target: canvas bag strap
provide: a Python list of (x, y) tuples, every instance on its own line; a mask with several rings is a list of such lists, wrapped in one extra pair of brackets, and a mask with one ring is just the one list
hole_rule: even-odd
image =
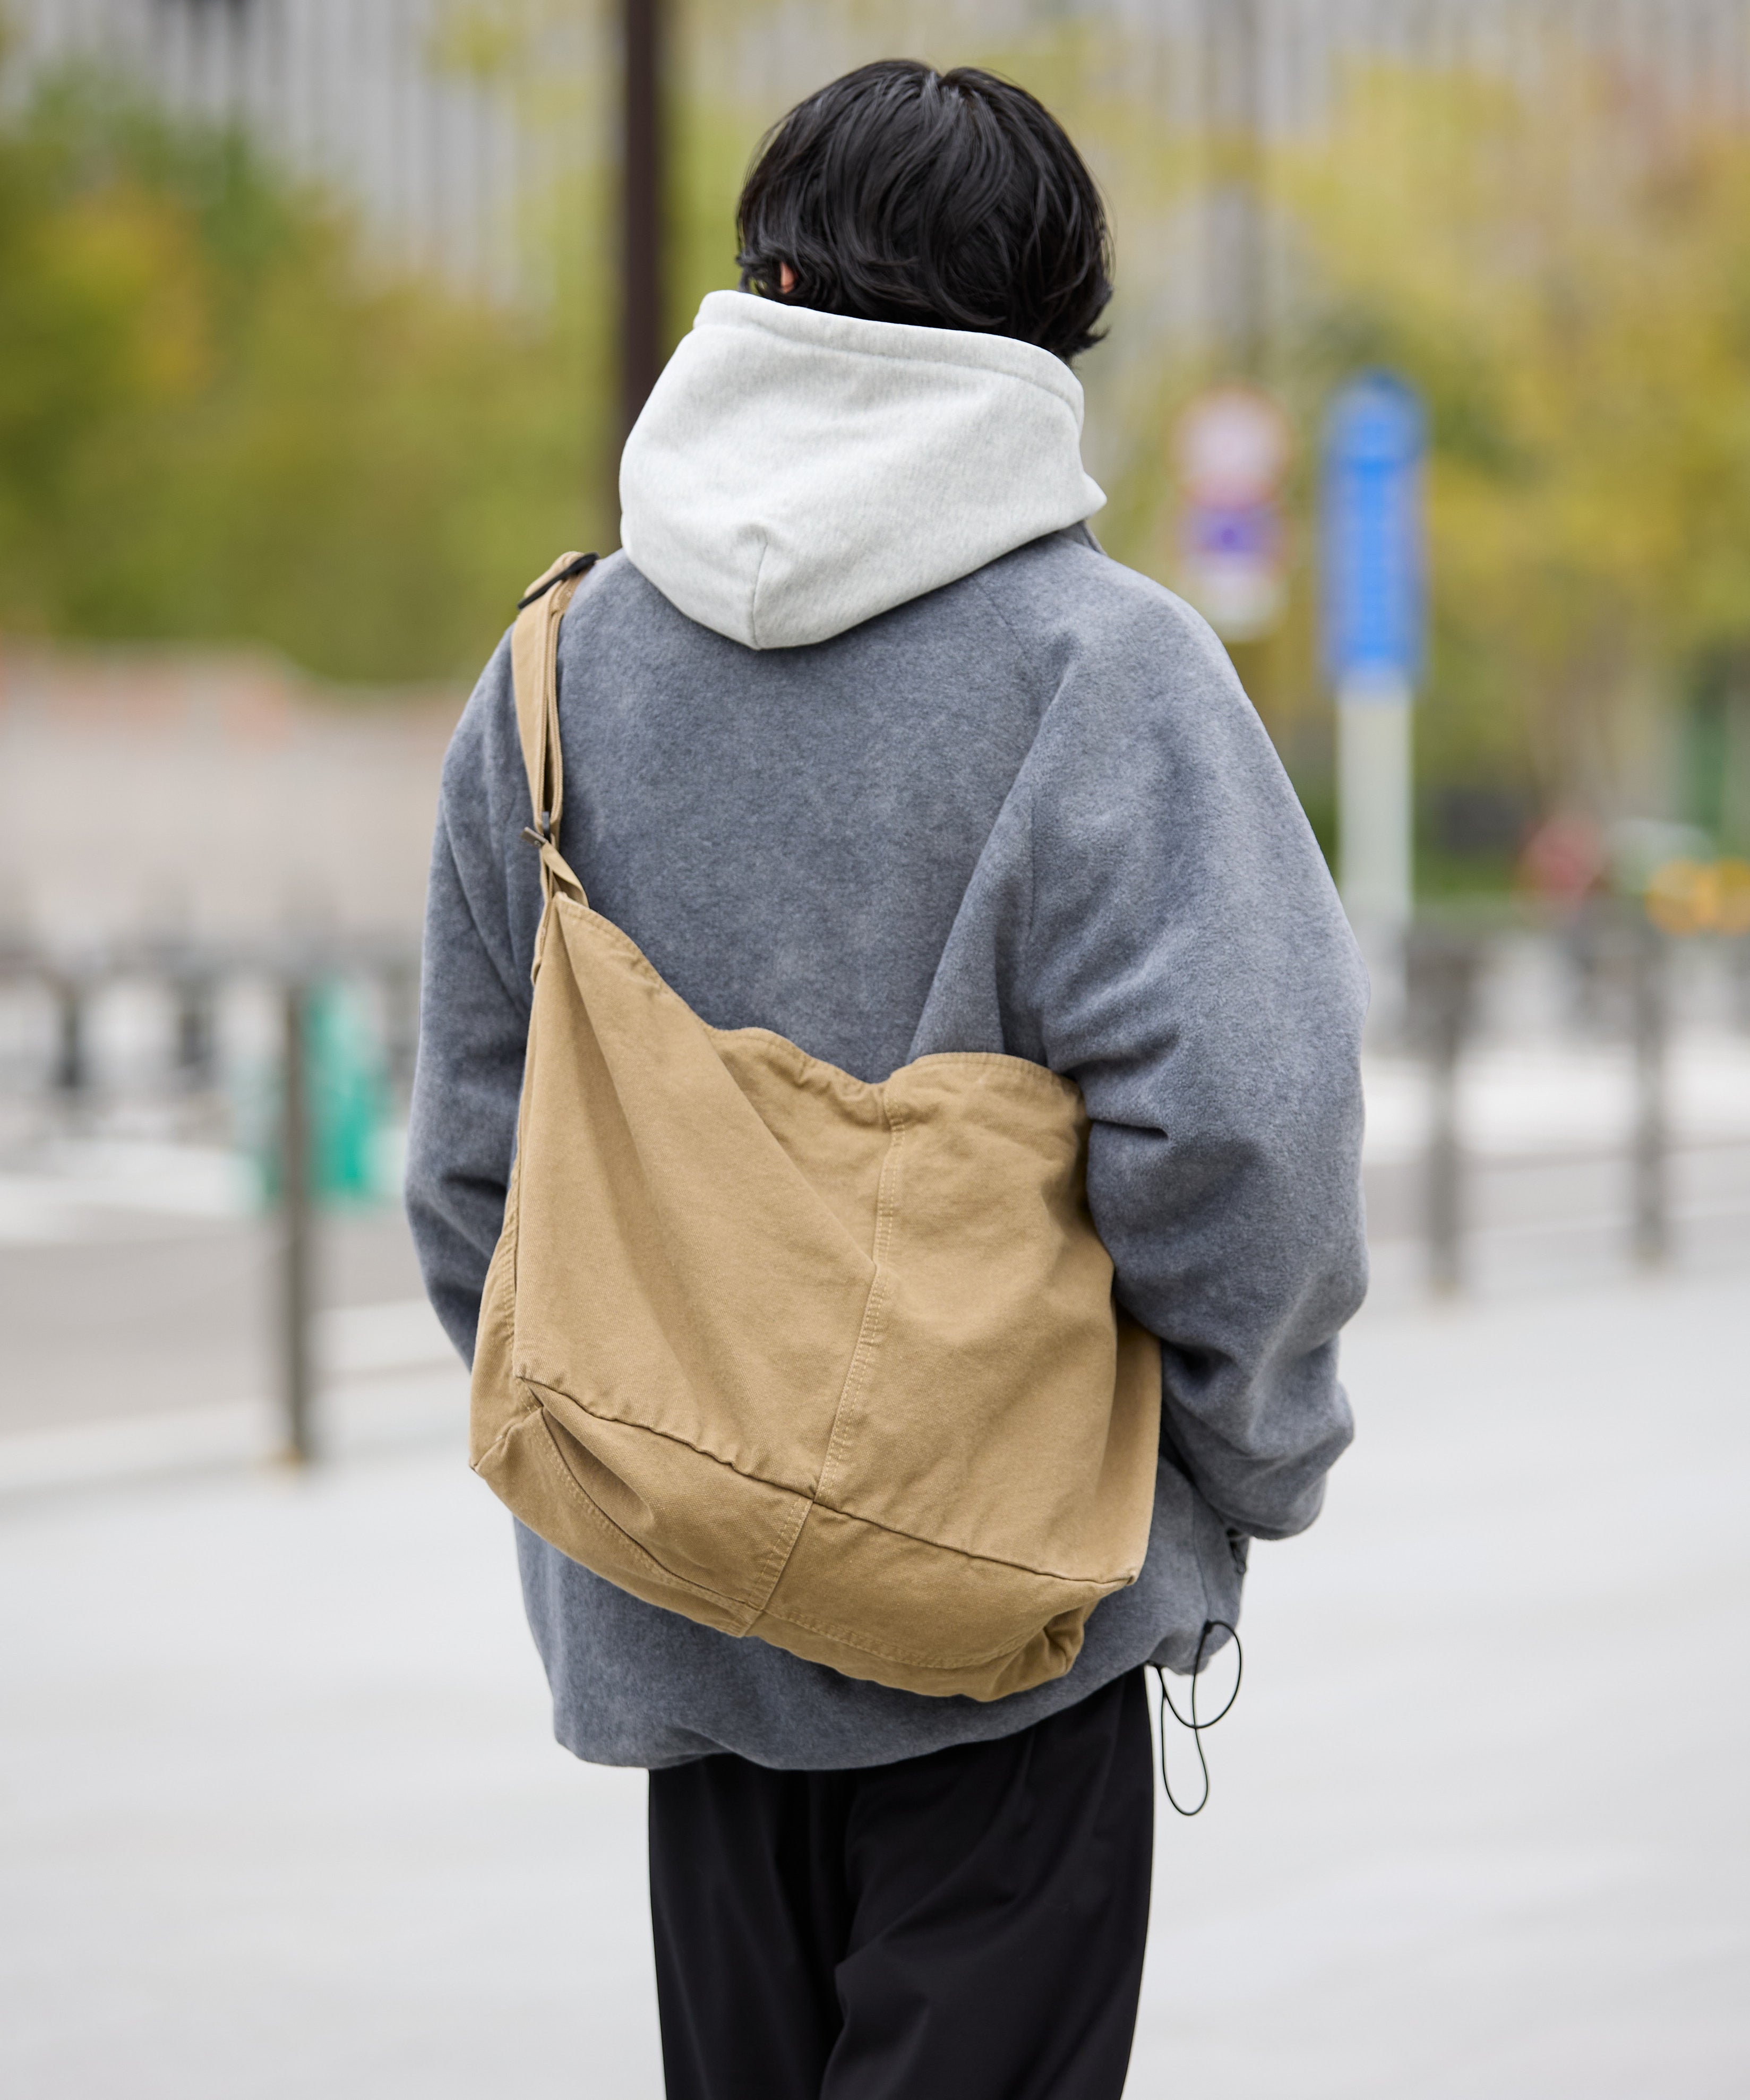
[(544, 899), (549, 901), (556, 887), (562, 887), (583, 902), (583, 889), (557, 847), (563, 795), (562, 761), (558, 714), (557, 655), (561, 620), (582, 580), (597, 561), (596, 554), (564, 554), (533, 582), (519, 602), (511, 638), (512, 667), (518, 731), (529, 785), (533, 823), (523, 835), (540, 848)]

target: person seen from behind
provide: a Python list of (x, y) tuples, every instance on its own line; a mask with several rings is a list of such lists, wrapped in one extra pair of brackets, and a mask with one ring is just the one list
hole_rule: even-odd
[[(1105, 556), (1087, 526), (1105, 499), (1082, 468), (1078, 359), (1099, 342), (1111, 256), (1100, 197), (1069, 139), (1030, 95), (985, 73), (889, 60), (853, 71), (798, 105), (764, 142), (738, 204), (741, 289), (708, 295), (625, 446), (621, 550), (559, 578), (486, 668), (447, 753), (431, 878), (408, 1201), (430, 1297), (457, 1348), (515, 1406), (476, 1463), (516, 1509), (523, 1593), (562, 1741), (581, 1759), (649, 1769), (650, 1904), (669, 2100), (1118, 2100), (1131, 2049), (1149, 1906), (1154, 1777), (1144, 1666), (1190, 1672), (1236, 1622), (1249, 1543), (1303, 1530), (1351, 1433), (1336, 1344), (1365, 1286), (1359, 1180), (1363, 973), (1319, 852), (1270, 743), (1211, 630), (1171, 593)], [(743, 1279), (712, 1315), (756, 1348), (747, 1406), (781, 1430), (813, 1406), (813, 1352), (831, 1447), (800, 1489), (725, 1428), (730, 1350), (699, 1343), (681, 1277), (703, 1215), (705, 1268)], [(1069, 1524), (1084, 1478), (1135, 1526), (1131, 1558), (1098, 1580), (989, 1544), (1016, 1526)], [(996, 1290), (1008, 1241), (1056, 1250), (994, 1324), (951, 1233), (928, 1253), (919, 1220), (950, 1181)], [(959, 1677), (882, 1633), (906, 1611), (950, 1634), (985, 1598), (1043, 1599), (1009, 1648), (967, 1636)], [(696, 1480), (707, 1514), (773, 1505), (787, 1526), (752, 1596), (698, 1564), (741, 1549), (740, 1517), (710, 1515), (685, 1564), (672, 1541)], [(588, 1110), (518, 1130), (532, 1010)], [(811, 1117), (849, 1162), (790, 1258), (744, 1257), (774, 1215), (812, 1217)], [(549, 1321), (575, 1356), (544, 1370), (530, 1301), (538, 1224), (570, 1279)], [(1050, 1398), (1085, 1341), (1108, 1411), (1071, 1445)], [(844, 1274), (849, 1324), (828, 1349), (776, 1312)], [(888, 1454), (861, 1515), (824, 1484), (857, 1436)], [(868, 1509), (923, 1506), (937, 1477), (1002, 1484), (923, 1528)], [(586, 1170), (620, 1194), (533, 1214), (534, 1176)], [(663, 1074), (702, 1059), (697, 1136), (663, 1131)], [(1052, 1325), (1069, 1270), (1095, 1277), (1104, 1336)], [(558, 963), (580, 973), (569, 1048), (541, 1001)], [(540, 742), (540, 635), (557, 633), (551, 761)], [(909, 1386), (893, 1353), (928, 1301), (936, 1325)], [(611, 977), (630, 1049), (584, 1009)], [(743, 1189), (712, 1165), (719, 1141), (760, 1164)], [(799, 1603), (805, 1562), (843, 1617)], [(1038, 1202), (991, 1195), (1038, 1162)], [(879, 1444), (885, 1406), (917, 1408), (899, 1440)], [(1015, 1412), (977, 1414), (970, 1395), (1012, 1389)], [(668, 1174), (691, 1175), (695, 1200), (660, 1207)], [(634, 1461), (686, 1485), (631, 1492)], [(773, 1398), (799, 1352), (802, 1399)], [(1120, 1408), (1126, 1362), (1146, 1376)]]

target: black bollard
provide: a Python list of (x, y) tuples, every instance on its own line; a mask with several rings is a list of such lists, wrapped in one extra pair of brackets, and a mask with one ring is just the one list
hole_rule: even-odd
[(203, 1090), (212, 1083), (215, 1064), (214, 993), (212, 980), (185, 968), (172, 978), (175, 1007), (175, 1062), (178, 1076), (185, 1088), (192, 1091)]
[(1634, 1060), (1635, 1105), (1632, 1151), (1632, 1230), (1633, 1258), (1644, 1267), (1661, 1267), (1670, 1255), (1669, 1145), (1667, 1073), (1669, 1025), (1668, 953), (1664, 935), (1643, 919), (1633, 925), (1629, 946), (1630, 1020)]
[(403, 1109), (410, 1098), (417, 1059), (419, 1017), (420, 981), (417, 959), (408, 961), (392, 960), (384, 966), (381, 975), (386, 1042), (390, 1084), (396, 1103)]
[(68, 973), (57, 975), (50, 981), (55, 1004), (55, 1042), (52, 1079), (55, 1091), (69, 1103), (75, 1101), (86, 1091), (90, 1077), (85, 1026), (85, 987), (77, 977)]
[(282, 1095), (280, 1136), (280, 1397), (286, 1458), (304, 1465), (314, 1460), (312, 1313), (313, 1284), (313, 1220), (306, 1041), (308, 988), (294, 977), (283, 987)]
[(1424, 1185), (1424, 1211), (1430, 1288), (1441, 1295), (1452, 1295), (1461, 1286), (1463, 1271), (1463, 1165), (1458, 1125), (1457, 1083), (1462, 1052), (1470, 1030), (1480, 949), (1475, 939), (1439, 929), (1420, 929), (1413, 935), (1409, 954), (1409, 987), (1414, 1030), (1429, 1063), (1430, 1083), (1430, 1113)]

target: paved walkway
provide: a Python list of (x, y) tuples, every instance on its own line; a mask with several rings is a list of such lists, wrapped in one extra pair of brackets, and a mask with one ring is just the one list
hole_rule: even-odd
[[(1162, 1815), (1151, 1960), (1131, 2094), (1315, 2100), (1735, 2100), (1750, 2089), (1750, 1939), (1745, 1900), (1750, 1449), (1749, 1280), (1741, 1273), (1435, 1311), (1404, 1307), (1364, 1316), (1347, 1358), (1365, 1432), (1308, 1538), (1258, 1552), (1247, 1612), (1245, 1692), (1210, 1745), (1216, 1797), (1198, 1823)], [(356, 1458), (314, 1479), (237, 1471), (129, 1488), (13, 1496), (0, 1518), (0, 2091), (53, 2100), (657, 2100), (660, 2092), (641, 1877), (642, 1776), (581, 1768), (549, 1743), (539, 1674), (519, 1618), (505, 1519), (452, 1451), (429, 1448)]]

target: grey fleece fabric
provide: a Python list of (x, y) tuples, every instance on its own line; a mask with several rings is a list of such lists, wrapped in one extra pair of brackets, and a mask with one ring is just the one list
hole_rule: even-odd
[[(564, 1744), (589, 1761), (659, 1767), (723, 1749), (778, 1768), (862, 1767), (1022, 1728), (1150, 1657), (1187, 1670), (1206, 1619), (1236, 1620), (1246, 1538), (1286, 1537), (1311, 1522), (1351, 1424), (1336, 1372), (1336, 1336), (1365, 1288), (1359, 1181), (1363, 972), (1317, 849), (1269, 742), (1210, 629), (1171, 593), (1108, 559), (1079, 527), (1029, 543), (964, 577), (817, 644), (759, 654), (685, 617), (621, 555), (590, 576), (564, 619), (558, 664), (566, 795), (561, 848), (591, 897), (707, 1023), (768, 1027), (869, 1081), (934, 1051), (1006, 1052), (1074, 1077), (1091, 1111), (1088, 1197), (1126, 1307), (1164, 1343), (1164, 1430), (1152, 1542), (1140, 1580), (1095, 1610), (1081, 1657), (1065, 1679), (991, 1705), (892, 1691), (633, 1599), (520, 1530), (524, 1593)], [(505, 647), (500, 647), (465, 711), (447, 760), (431, 877), (408, 1206), (433, 1304), (466, 1357), (511, 1167), (540, 896)]]

